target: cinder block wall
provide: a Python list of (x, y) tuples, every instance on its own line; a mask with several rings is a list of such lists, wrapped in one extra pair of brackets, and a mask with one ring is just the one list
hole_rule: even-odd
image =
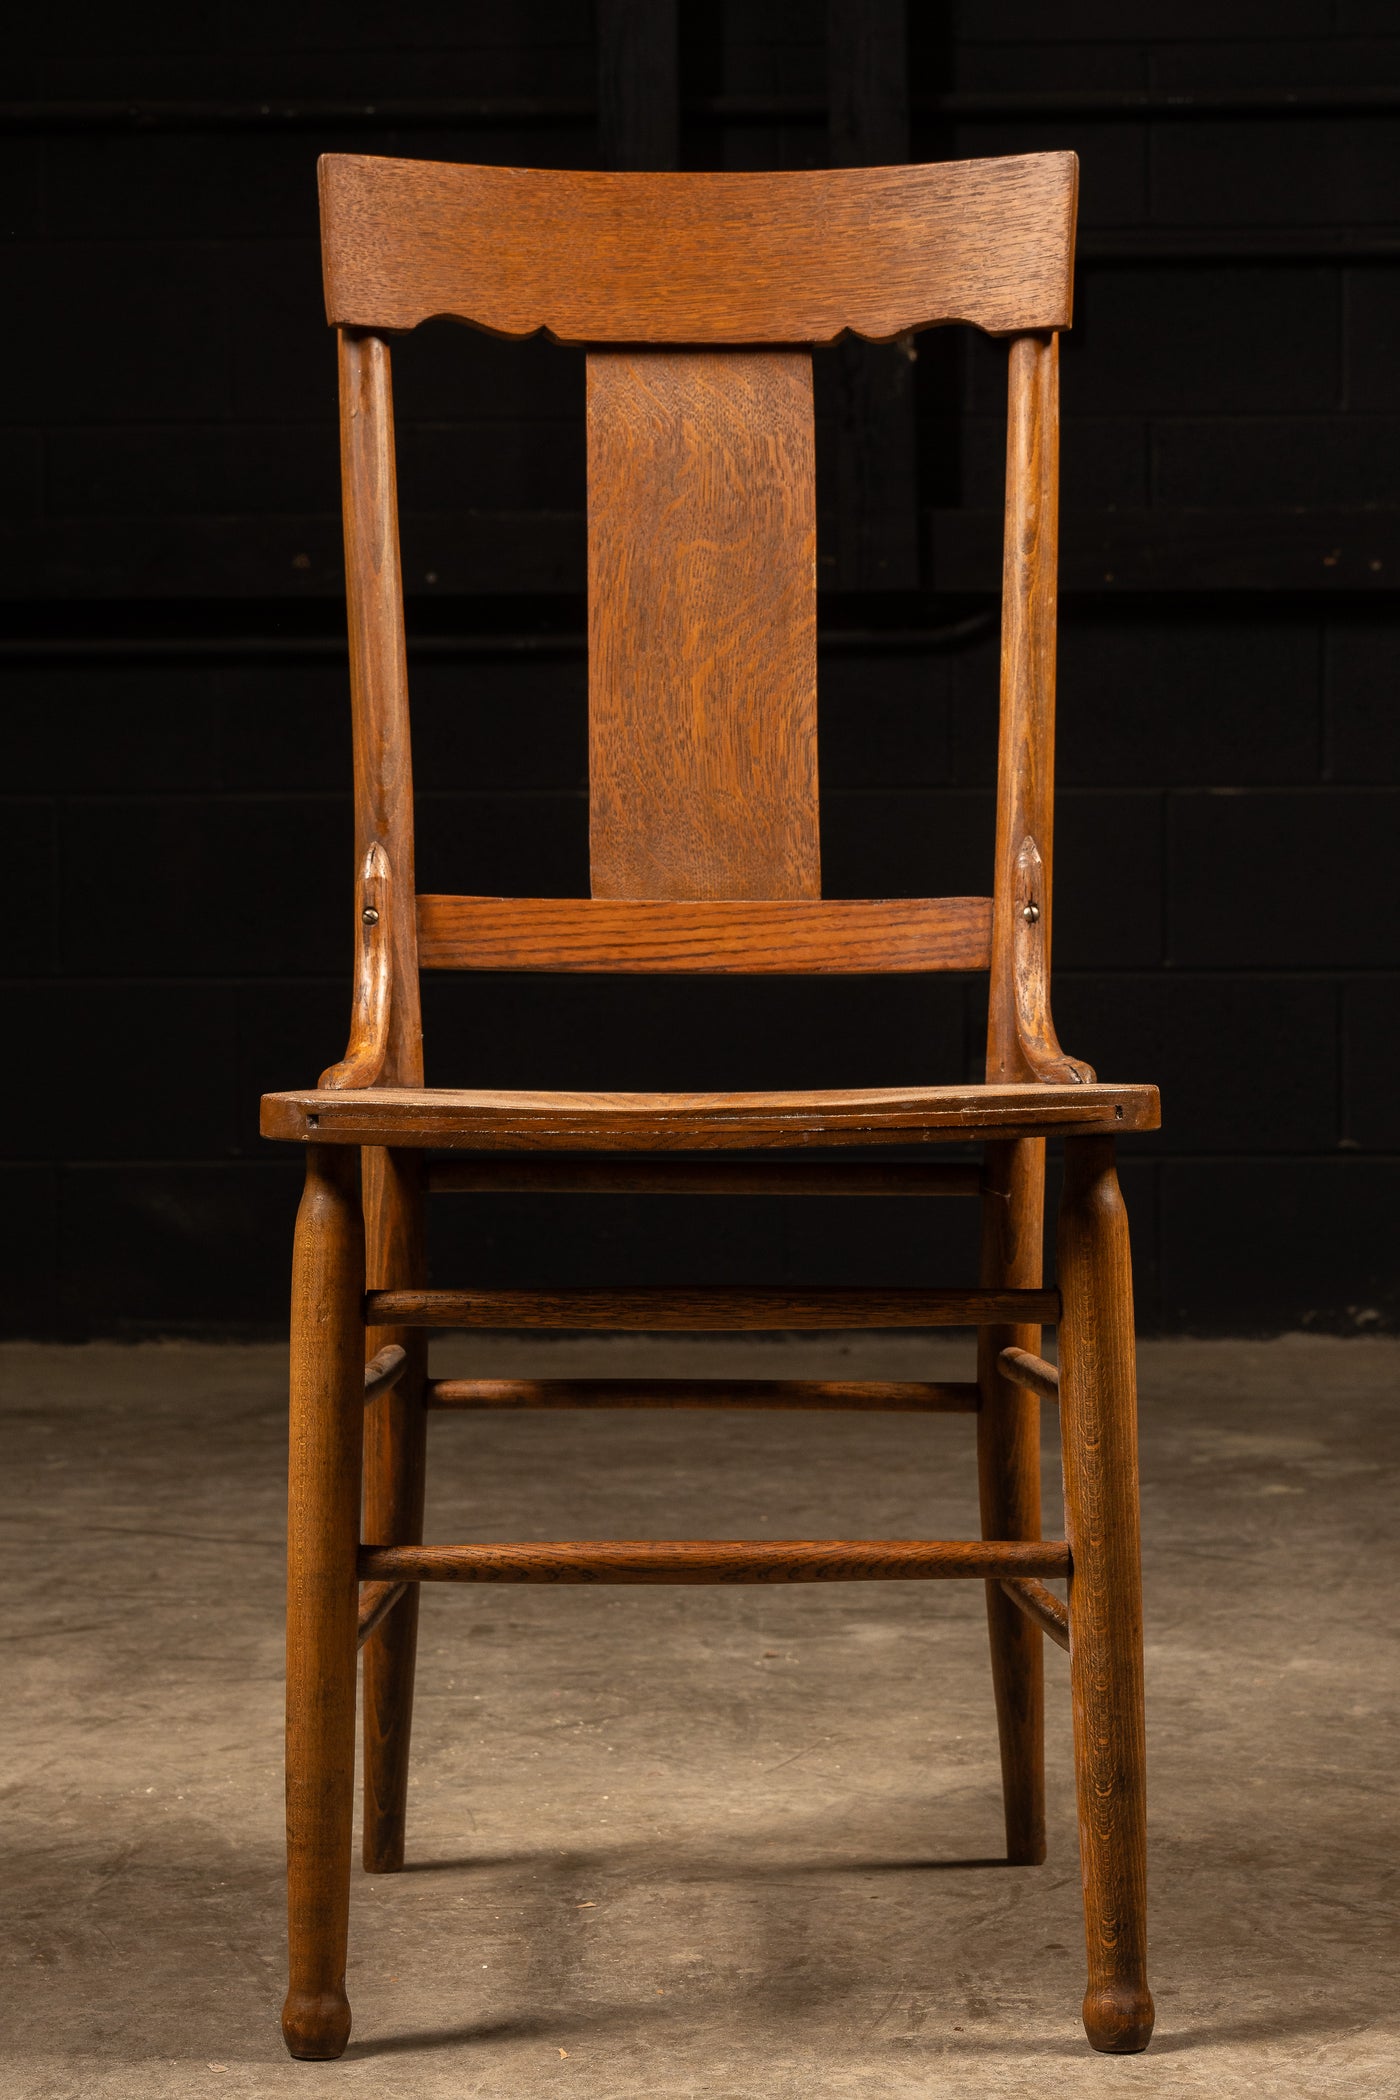
[[(207, 31), (202, 17), (94, 7), (24, 25), (4, 146), (19, 321), (3, 337), (1, 648), (6, 730), (8, 1116), (0, 1272), (6, 1332), (62, 1335), (274, 1329), (281, 1319), (298, 1167), (256, 1137), (257, 1093), (307, 1081), (342, 1048), (349, 954), (350, 821), (332, 348), (319, 312), (313, 163), (324, 148), (555, 165), (597, 165), (599, 52), (610, 11), (575, 0), (509, 8), (243, 7)], [(1074, 145), (1085, 168), (1077, 324), (1067, 348), (1056, 1011), (1063, 1040), (1108, 1076), (1161, 1081), (1167, 1127), (1127, 1159), (1144, 1328), (1205, 1332), (1393, 1325), (1400, 1124), (1388, 1052), (1400, 1021), (1398, 583), (1400, 579), (1400, 22), (1383, 6), (1172, 1), (1148, 11), (987, 1), (916, 11), (902, 83), (909, 152), (924, 159)], [(578, 354), (433, 327), (396, 349), (424, 887), (567, 894), (585, 891), (582, 373)], [(988, 888), (996, 694), (995, 585), (1003, 426), (1001, 352), (956, 333), (922, 338), (916, 367), (872, 366), (897, 402), (883, 439), (853, 428), (836, 352), (822, 358), (822, 772), (826, 889), (837, 896)], [(649, 984), (499, 978), (429, 986), (429, 1077), (458, 1083), (745, 1085), (950, 1079), (978, 1070), (981, 989), (961, 982)], [(956, 1205), (452, 1202), (441, 1205), (435, 1260), (453, 1280), (908, 1280), (973, 1271), (971, 1216)], [(830, 157), (824, 10), (736, 1), (680, 13), (681, 165), (821, 165)], [(845, 560), (834, 516), (854, 486), (890, 575)], [(894, 0), (849, 0), (850, 34), (888, 34)], [(903, 430), (917, 450), (916, 488), (890, 469)], [(405, 105), (398, 130), (367, 103)]]

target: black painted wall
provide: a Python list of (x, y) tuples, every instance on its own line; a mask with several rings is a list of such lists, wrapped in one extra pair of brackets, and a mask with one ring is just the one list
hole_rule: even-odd
[[(629, 0), (377, 7), (244, 1), (237, 8), (83, 7), (22, 23), (1, 120), (12, 320), (0, 342), (7, 934), (7, 1132), (0, 1276), (6, 1332), (61, 1335), (273, 1330), (281, 1320), (298, 1166), (256, 1137), (257, 1093), (310, 1081), (343, 1047), (349, 953), (350, 834), (332, 350), (319, 310), (313, 166), (324, 148), (570, 166), (657, 161), (739, 168), (1076, 147), (1085, 168), (1077, 326), (1067, 345), (1056, 1012), (1063, 1040), (1107, 1076), (1161, 1081), (1167, 1127), (1127, 1159), (1146, 1330), (1370, 1329), (1394, 1323), (1400, 1115), (1388, 1048), (1400, 1032), (1400, 919), (1393, 902), (1400, 809), (1400, 414), (1400, 16), (1378, 0), (916, 7), (907, 38), (897, 0), (832, 0), (833, 95), (823, 9), (773, 0), (682, 7), (678, 46)], [(578, 354), (433, 327), (396, 349), (424, 888), (585, 891), (582, 374)], [(826, 886), (838, 896), (989, 887), (1003, 354), (954, 330), (899, 351), (822, 354), (822, 751)], [(983, 989), (956, 981), (705, 985), (487, 978), (429, 984), (429, 1079), (497, 1084), (836, 1084), (975, 1076)], [(917, 1280), (973, 1273), (972, 1218), (964, 1205), (443, 1201), (436, 1254), (442, 1280)]]

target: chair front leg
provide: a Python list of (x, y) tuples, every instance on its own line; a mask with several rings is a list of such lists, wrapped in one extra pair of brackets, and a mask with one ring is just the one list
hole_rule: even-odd
[(289, 1985), (282, 2015), (283, 2037), (294, 2058), (338, 2058), (349, 2039), (351, 2016), (345, 1986), (353, 1805), (358, 1596), (356, 1557), (359, 1536), (364, 1397), (364, 1239), (355, 1150), (313, 1145), (307, 1151), (305, 1188), (297, 1218), (293, 1270), (287, 1608), (287, 1788)]
[(1146, 1978), (1145, 1742), (1138, 1494), (1135, 1357), (1129, 1236), (1110, 1137), (1068, 1139), (1058, 1238), (1059, 1287), (1062, 1295), (1059, 1358), (1066, 1520), (1072, 1570), (1069, 1591), (1070, 1661), (1076, 1779), (1088, 1969), (1082, 2019), (1095, 2049), (1128, 2054), (1146, 2047), (1155, 2013)]

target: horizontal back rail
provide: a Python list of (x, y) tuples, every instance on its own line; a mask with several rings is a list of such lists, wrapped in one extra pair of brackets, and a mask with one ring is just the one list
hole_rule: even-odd
[(332, 324), (392, 333), (446, 315), (510, 337), (546, 330), (560, 341), (582, 343), (821, 344), (851, 332), (876, 340), (940, 323), (967, 322), (993, 334), (1065, 328), (1070, 320), (1077, 161), (1071, 152), (915, 166), (749, 173), (631, 174), (490, 167), (335, 154), (320, 159), (326, 313)]
[(512, 899), (427, 894), (416, 899), (420, 968), (613, 973), (666, 972), (697, 974), (874, 974), (986, 969), (990, 964), (992, 900), (973, 897), (855, 901), (811, 899), (704, 900)]

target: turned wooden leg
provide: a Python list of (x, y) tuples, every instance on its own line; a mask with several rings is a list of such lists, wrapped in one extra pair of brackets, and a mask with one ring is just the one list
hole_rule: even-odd
[[(994, 1582), (986, 1586), (992, 1669), (1000, 1743), (1008, 1860), (1036, 1865), (1045, 1858), (1043, 1691), (1043, 1635)], [(1040, 1353), (1040, 1328), (1017, 1326), (982, 1329), (979, 1334), (978, 1378), (982, 1396), (977, 1435), (982, 1536), (993, 1539), (1035, 1539), (1041, 1537), (1039, 1400), (999, 1375), (999, 1352), (1009, 1345)], [(1044, 1166), (1044, 1140), (1020, 1140), (988, 1146), (983, 1170), (981, 1279), (983, 1284), (1035, 1288), (1041, 1285)]]
[(1066, 1521), (1072, 1566), (1069, 1594), (1070, 1658), (1076, 1777), (1088, 1968), (1082, 2019), (1095, 2049), (1130, 2054), (1148, 2045), (1155, 2013), (1146, 1978), (1145, 1740), (1136, 1427), (1136, 1380), (1129, 1234), (1109, 1138), (1067, 1140), (1065, 1181), (1058, 1233), (1058, 1281), (1063, 1300), (1059, 1350)]
[[(419, 1597), (415, 1583), (371, 1636), (364, 1650), (364, 1761), (363, 1866), (369, 1872), (395, 1872), (403, 1867)], [(375, 1545), (422, 1543), (426, 1444), (426, 1337), (422, 1330), (375, 1328), (368, 1331), (365, 1347), (370, 1356), (390, 1342), (404, 1347), (408, 1359), (398, 1383), (366, 1410), (364, 1538)], [(363, 1155), (368, 1274), (371, 1288), (411, 1288), (425, 1283), (422, 1156), (412, 1152), (367, 1148)]]
[(287, 1618), (287, 1781), (289, 1986), (282, 2014), (283, 2035), (293, 2057), (337, 2058), (345, 2048), (352, 2022), (345, 1987), (353, 1802), (359, 1522), (363, 1420), (363, 1229), (358, 1187), (358, 1156), (351, 1147), (308, 1147), (305, 1188), (297, 1219), (293, 1268)]

